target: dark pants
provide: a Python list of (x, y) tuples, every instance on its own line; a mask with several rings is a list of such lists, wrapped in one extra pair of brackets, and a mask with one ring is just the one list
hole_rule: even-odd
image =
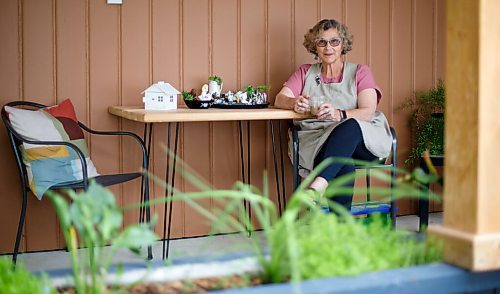
[[(371, 161), (378, 158), (366, 149), (363, 139), (361, 130), (359, 125), (355, 119), (349, 119), (338, 126), (333, 130), (324, 145), (323, 145), (315, 159), (314, 165), (315, 167), (325, 159), (330, 157)], [(319, 175), (329, 182), (334, 179), (343, 175), (355, 172), (355, 164), (350, 160), (347, 162), (334, 162), (323, 170)], [(347, 194), (337, 195), (330, 199), (350, 210), (352, 202), (353, 192)], [(354, 187), (354, 180), (346, 184), (346, 186), (352, 188)]]

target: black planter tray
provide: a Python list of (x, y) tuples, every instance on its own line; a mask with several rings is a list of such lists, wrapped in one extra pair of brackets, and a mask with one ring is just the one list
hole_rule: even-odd
[(233, 103), (231, 104), (212, 104), (212, 108), (231, 109), (260, 109), (267, 108), (269, 105), (269, 103), (261, 104), (249, 104), (237, 103)]

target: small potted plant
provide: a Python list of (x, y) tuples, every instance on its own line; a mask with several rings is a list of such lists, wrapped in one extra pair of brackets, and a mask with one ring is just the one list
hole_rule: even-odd
[(209, 76), (208, 81), (209, 79), (209, 85), (208, 83), (209, 89), (209, 91), (208, 92), (212, 95), (214, 94), (219, 97), (222, 91), (223, 82), (221, 77), (215, 75), (213, 76)]
[(269, 85), (263, 85), (256, 87), (251, 86), (253, 85), (248, 85), (245, 87), (245, 91), (247, 95), (249, 103), (252, 104), (267, 104), (267, 94), (264, 92), (272, 87)]
[(193, 109), (201, 109), (208, 108), (212, 105), (212, 100), (200, 100), (198, 96), (197, 97), (196, 92), (193, 88), (191, 91), (183, 91), (182, 94), (183, 99), (187, 107)]
[(409, 158), (404, 162), (410, 165), (421, 158), (422, 154), (425, 150), (429, 150), (430, 155), (444, 155), (444, 121), (445, 99), (445, 90), (443, 81), (439, 80), (436, 86), (426, 91), (417, 91), (412, 95), (407, 98), (400, 108), (411, 110), (410, 114), (408, 124), (414, 136), (413, 145)]

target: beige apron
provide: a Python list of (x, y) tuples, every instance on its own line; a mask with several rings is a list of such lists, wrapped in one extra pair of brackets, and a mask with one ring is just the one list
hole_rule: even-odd
[[(357, 108), (357, 89), (355, 77), (358, 65), (345, 62), (343, 70), (343, 77), (341, 82), (337, 83), (326, 83), (318, 82), (321, 74), (321, 63), (312, 65), (306, 74), (303, 95), (314, 96), (325, 96), (329, 101), (336, 108), (349, 110)], [(307, 119), (293, 122), (300, 127), (298, 134), (300, 144), (299, 153), (299, 165), (302, 167), (301, 174), (303, 176), (307, 175), (309, 171), (313, 169), (314, 160), (323, 145), (334, 128), (343, 122), (328, 121), (313, 119)], [(381, 158), (387, 157), (390, 152), (392, 137), (387, 120), (382, 112), (376, 111), (372, 120), (370, 122), (356, 119), (360, 126), (366, 148), (374, 155)], [(289, 151), (293, 150), (289, 144)]]

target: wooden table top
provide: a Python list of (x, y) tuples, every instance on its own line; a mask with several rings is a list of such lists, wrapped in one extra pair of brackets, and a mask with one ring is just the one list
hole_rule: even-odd
[(145, 110), (143, 106), (110, 106), (108, 109), (109, 113), (129, 120), (147, 123), (182, 122), (197, 122), (220, 121), (264, 120), (293, 119), (303, 119), (309, 117), (305, 115), (296, 113), (291, 110), (287, 110), (270, 107), (262, 109), (219, 109), (215, 108), (203, 109), (192, 109), (181, 107), (174, 110)]

